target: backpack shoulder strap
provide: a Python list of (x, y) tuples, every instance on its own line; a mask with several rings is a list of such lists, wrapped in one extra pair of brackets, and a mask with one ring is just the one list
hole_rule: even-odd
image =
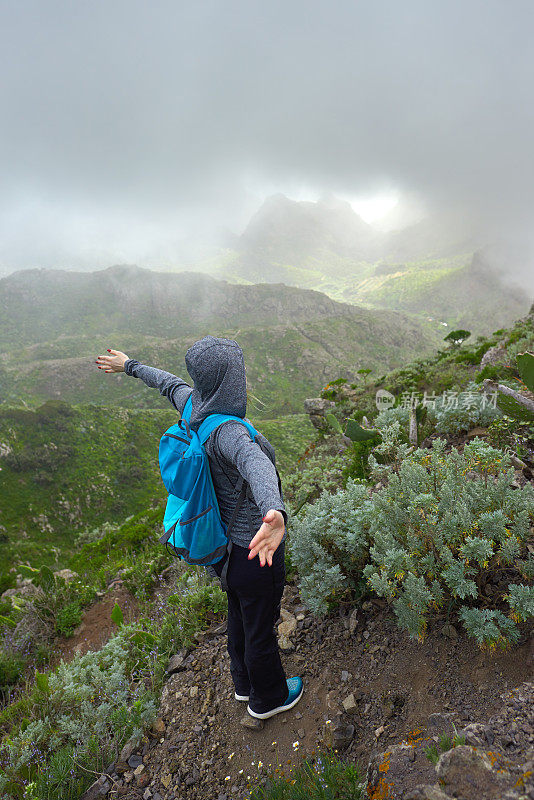
[(257, 433), (256, 429), (242, 418), (236, 416), (221, 414), (212, 414), (203, 421), (199, 427), (198, 434), (201, 443), (204, 444), (213, 431), (218, 427), (228, 421), (237, 421), (246, 427), (252, 440), (254, 441)]
[(192, 408), (192, 392), (191, 392), (185, 404), (183, 411), (182, 410), (181, 418), (188, 422), (190, 421), (191, 414)]

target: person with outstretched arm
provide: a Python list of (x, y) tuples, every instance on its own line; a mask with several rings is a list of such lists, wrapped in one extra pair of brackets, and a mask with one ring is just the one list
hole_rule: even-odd
[[(248, 702), (247, 710), (254, 718), (265, 719), (292, 708), (302, 697), (303, 685), (300, 677), (286, 679), (280, 656), (275, 629), (285, 582), (284, 558), (287, 516), (276, 469), (274, 448), (260, 432), (253, 442), (246, 427), (237, 421), (227, 421), (212, 432), (205, 445), (222, 520), (227, 526), (236, 504), (236, 486), (241, 476), (247, 485), (247, 491), (230, 533), (232, 543), (227, 572), (228, 620), (228, 650), (236, 700)], [(181, 415), (190, 394), (192, 401), (190, 426), (195, 432), (206, 417), (219, 413), (245, 418), (247, 398), (244, 354), (235, 340), (206, 336), (193, 344), (186, 352), (185, 363), (194, 385), (168, 372), (141, 364), (120, 351), (109, 349), (107, 355), (97, 356), (97, 367), (108, 373), (124, 372), (159, 390)], [(215, 573), (221, 575), (225, 559), (213, 565)]]

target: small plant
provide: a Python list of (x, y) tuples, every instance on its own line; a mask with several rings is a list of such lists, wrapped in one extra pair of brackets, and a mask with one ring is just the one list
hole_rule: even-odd
[(447, 734), (442, 734), (437, 744), (433, 743), (425, 748), (425, 753), (428, 759), (435, 765), (436, 765), (441, 754), (450, 750), (459, 745), (465, 744), (465, 739), (463, 736), (459, 736), (456, 731), (452, 738)]
[(55, 630), (60, 634), (66, 637), (71, 637), (73, 634), (75, 629), (80, 625), (82, 618), (82, 610), (77, 602), (71, 602), (59, 609), (56, 615)]
[(15, 685), (19, 680), (22, 675), (24, 669), (25, 663), (24, 659), (19, 655), (7, 652), (0, 652), (0, 685), (2, 687)]
[(368, 457), (373, 446), (380, 437), (379, 430), (362, 427), (356, 419), (350, 418), (346, 421), (345, 432), (335, 415), (330, 413), (326, 415), (326, 419), (331, 429), (342, 437), (347, 449), (348, 460), (343, 471), (343, 478), (353, 477), (362, 478), (367, 477), (369, 473), (368, 464)]
[(354, 419), (348, 419), (344, 433), (340, 423), (336, 417), (331, 413), (328, 413), (326, 418), (331, 428), (337, 433), (343, 436), (352, 442), (360, 442), (370, 440), (375, 440), (379, 437), (379, 433), (376, 429), (364, 428)]
[(344, 761), (329, 753), (322, 753), (315, 757), (304, 761), (299, 766), (288, 769), (287, 775), (277, 769), (278, 774), (267, 778), (264, 785), (251, 790), (249, 800), (361, 800), (363, 794), (362, 777), (358, 768), (355, 764)]

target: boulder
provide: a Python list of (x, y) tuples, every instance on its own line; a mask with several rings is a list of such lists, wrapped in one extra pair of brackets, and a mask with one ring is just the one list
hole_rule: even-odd
[(482, 723), (470, 723), (457, 734), (465, 740), (465, 744), (477, 747), (485, 747), (487, 744), (492, 745), (495, 737), (491, 727)]
[(459, 745), (441, 754), (436, 767), (436, 772), (445, 791), (456, 798), (468, 800), (472, 798), (491, 798), (497, 800), (501, 800), (505, 787), (508, 783), (509, 773), (495, 771), (487, 755), (468, 745)]
[(305, 412), (309, 414), (312, 425), (316, 428), (322, 430), (326, 429), (328, 426), (325, 417), (326, 412), (336, 404), (332, 401), (319, 398), (312, 398), (304, 400), (304, 406)]
[(358, 625), (358, 609), (354, 609), (349, 616), (348, 625), (349, 634), (354, 635)]
[(167, 669), (167, 675), (171, 675), (183, 670), (185, 670), (185, 654), (183, 650), (171, 657)]
[(287, 619), (281, 622), (278, 626), (278, 632), (279, 636), (283, 636), (288, 637), (292, 635), (296, 631), (297, 625), (296, 618), (292, 617), (291, 619)]
[(86, 790), (80, 798), (80, 800), (96, 800), (107, 795), (110, 790), (112, 785), (106, 776), (102, 775)]
[(333, 720), (329, 720), (325, 723), (323, 731), (323, 742), (326, 747), (332, 749), (342, 750), (349, 746), (354, 736), (355, 730), (355, 726), (351, 724), (346, 724), (338, 717)]
[(333, 401), (320, 398), (311, 398), (304, 400), (304, 408), (305, 412), (309, 414), (320, 415), (324, 415), (326, 411), (336, 405)]
[(352, 693), (342, 701), (342, 705), (345, 712), (349, 714), (355, 714), (358, 709), (357, 703), (355, 697), (353, 693)]
[(134, 738), (127, 741), (123, 747), (119, 756), (119, 762), (128, 762), (129, 759), (134, 752), (139, 746), (141, 740)]
[(366, 778), (367, 796), (379, 798), (396, 797), (394, 792), (397, 787), (403, 784), (411, 773), (415, 754), (413, 746), (402, 743), (393, 746), (386, 751), (372, 756), (369, 762)]
[(282, 622), (279, 623), (278, 628), (278, 642), (279, 646), (283, 651), (288, 652), (294, 649), (294, 645), (290, 638), (295, 632), (297, 628), (297, 621), (294, 615), (284, 609), (281, 609)]
[(53, 572), (54, 576), (58, 577), (63, 580), (67, 583), (73, 579), (78, 577), (78, 573), (72, 570), (66, 568), (61, 570)]
[(408, 791), (408, 793), (404, 795), (404, 800), (452, 800), (451, 796), (444, 793), (438, 785), (422, 785)]
[(247, 713), (241, 718), (240, 723), (243, 727), (254, 730), (262, 730), (264, 726), (264, 721), (257, 719), (253, 717)]

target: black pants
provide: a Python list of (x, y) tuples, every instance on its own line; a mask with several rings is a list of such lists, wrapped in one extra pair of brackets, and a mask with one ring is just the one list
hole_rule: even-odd
[[(240, 695), (250, 695), (249, 704), (252, 710), (262, 714), (286, 702), (288, 691), (285, 673), (281, 662), (275, 629), (275, 625), (280, 613), (280, 606), (285, 581), (284, 542), (274, 553), (272, 567), (261, 567), (258, 555), (253, 560), (248, 559), (249, 550), (234, 544), (231, 552), (227, 575), (228, 617), (228, 648), (231, 672), (236, 692)], [(222, 571), (223, 561), (213, 566), (219, 577)]]

